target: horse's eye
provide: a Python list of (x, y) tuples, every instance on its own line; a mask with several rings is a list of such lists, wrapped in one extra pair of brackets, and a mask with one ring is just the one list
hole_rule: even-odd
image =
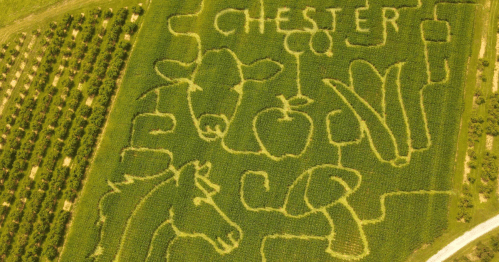
[(196, 197), (193, 199), (193, 203), (197, 206), (199, 206), (203, 201), (204, 200), (200, 197)]

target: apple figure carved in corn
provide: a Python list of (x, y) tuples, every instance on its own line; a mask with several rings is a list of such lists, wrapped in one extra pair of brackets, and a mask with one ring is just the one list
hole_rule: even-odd
[(297, 157), (305, 152), (310, 142), (313, 132), (313, 122), (311, 117), (307, 113), (295, 110), (309, 104), (314, 100), (302, 95), (295, 96), (287, 99), (282, 95), (277, 96), (283, 103), (283, 108), (274, 107), (268, 108), (258, 113), (253, 122), (253, 130), (256, 138), (261, 147), (263, 153), (276, 161), (285, 157)]

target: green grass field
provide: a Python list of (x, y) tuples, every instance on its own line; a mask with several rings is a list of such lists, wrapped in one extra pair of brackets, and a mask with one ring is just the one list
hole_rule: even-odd
[(74, 216), (61, 257), (61, 261), (332, 261), (354, 260), (375, 261), (404, 261), (417, 249), (431, 242), (445, 231), (449, 222), (448, 205), (458, 197), (452, 181), (468, 59), (471, 51), (476, 5), (469, 1), (359, 1), (339, 1), (329, 5), (320, 1), (204, 1), (179, 2), (153, 1), (145, 15), (143, 24), (80, 199), (76, 203)]

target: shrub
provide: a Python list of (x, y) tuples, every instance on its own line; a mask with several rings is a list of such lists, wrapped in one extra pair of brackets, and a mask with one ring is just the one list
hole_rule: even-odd
[(113, 16), (113, 12), (112, 11), (108, 9), (109, 10), (104, 11), (103, 16), (103, 17), (107, 19), (112, 17)]
[(120, 41), (117, 45), (117, 47), (121, 49), (126, 50), (128, 51), (131, 47), (131, 46), (130, 42), (126, 41), (122, 41), (124, 40)]
[(106, 112), (106, 108), (101, 106), (97, 106), (93, 108), (93, 111), (89, 119), (89, 123), (93, 124), (96, 126), (100, 127), (103, 123), (105, 119)]
[(107, 72), (107, 76), (112, 79), (116, 79), (118, 78), (120, 74), (120, 70), (116, 67), (114, 66), (110, 68), (109, 69)]
[(476, 248), (474, 252), (475, 256), (476, 256), (481, 259), (480, 260), (484, 262), (488, 262), (492, 260), (494, 258), (494, 254), (492, 250), (489, 246), (485, 245), (480, 241), (479, 241), (476, 246)]
[(142, 6), (136, 5), (138, 6), (134, 6), (131, 8), (131, 12), (137, 15), (142, 15), (144, 10), (143, 10)]
[(89, 14), (92, 16), (100, 17), (101, 13), (102, 13), (101, 9), (97, 8), (95, 8), (91, 10), (90, 9)]
[(126, 23), (123, 27), (123, 30), (126, 34), (133, 35), (136, 31), (138, 27), (139, 26), (135, 23), (131, 23), (130, 22)]
[(497, 179), (497, 175), (499, 171), (498, 160), (498, 156), (492, 152), (488, 151), (485, 154), (483, 158), (482, 165), (482, 170), (481, 174), (482, 178), (486, 181), (492, 180), (496, 180)]

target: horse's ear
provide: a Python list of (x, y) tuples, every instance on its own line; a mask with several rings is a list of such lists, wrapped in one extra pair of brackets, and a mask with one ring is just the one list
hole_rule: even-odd
[(191, 162), (181, 167), (177, 172), (177, 186), (179, 187), (186, 188), (190, 188), (194, 187), (195, 183), (195, 176), (198, 170), (198, 166), (196, 162)]
[(207, 177), (209, 176), (209, 172), (211, 171), (211, 164), (212, 163), (208, 162), (203, 165), (199, 167), (198, 171), (198, 175), (200, 176)]
[(157, 73), (159, 75), (163, 78), (169, 81), (172, 81), (176, 79), (185, 79), (190, 77), (196, 67), (196, 63), (185, 63), (180, 61), (174, 60), (167, 59), (156, 62), (154, 66)]
[(246, 80), (250, 80), (262, 82), (266, 80), (270, 79), (278, 75), (283, 70), (284, 66), (280, 63), (272, 60), (268, 58), (260, 60), (248, 65), (242, 65), (242, 69), (243, 75)]
[(206, 162), (206, 163), (199, 167), (198, 169), (198, 173), (196, 177), (197, 186), (206, 194), (211, 196), (219, 192), (220, 192), (220, 186), (216, 184), (209, 180), (209, 176), (211, 169), (211, 164), (210, 162)]

